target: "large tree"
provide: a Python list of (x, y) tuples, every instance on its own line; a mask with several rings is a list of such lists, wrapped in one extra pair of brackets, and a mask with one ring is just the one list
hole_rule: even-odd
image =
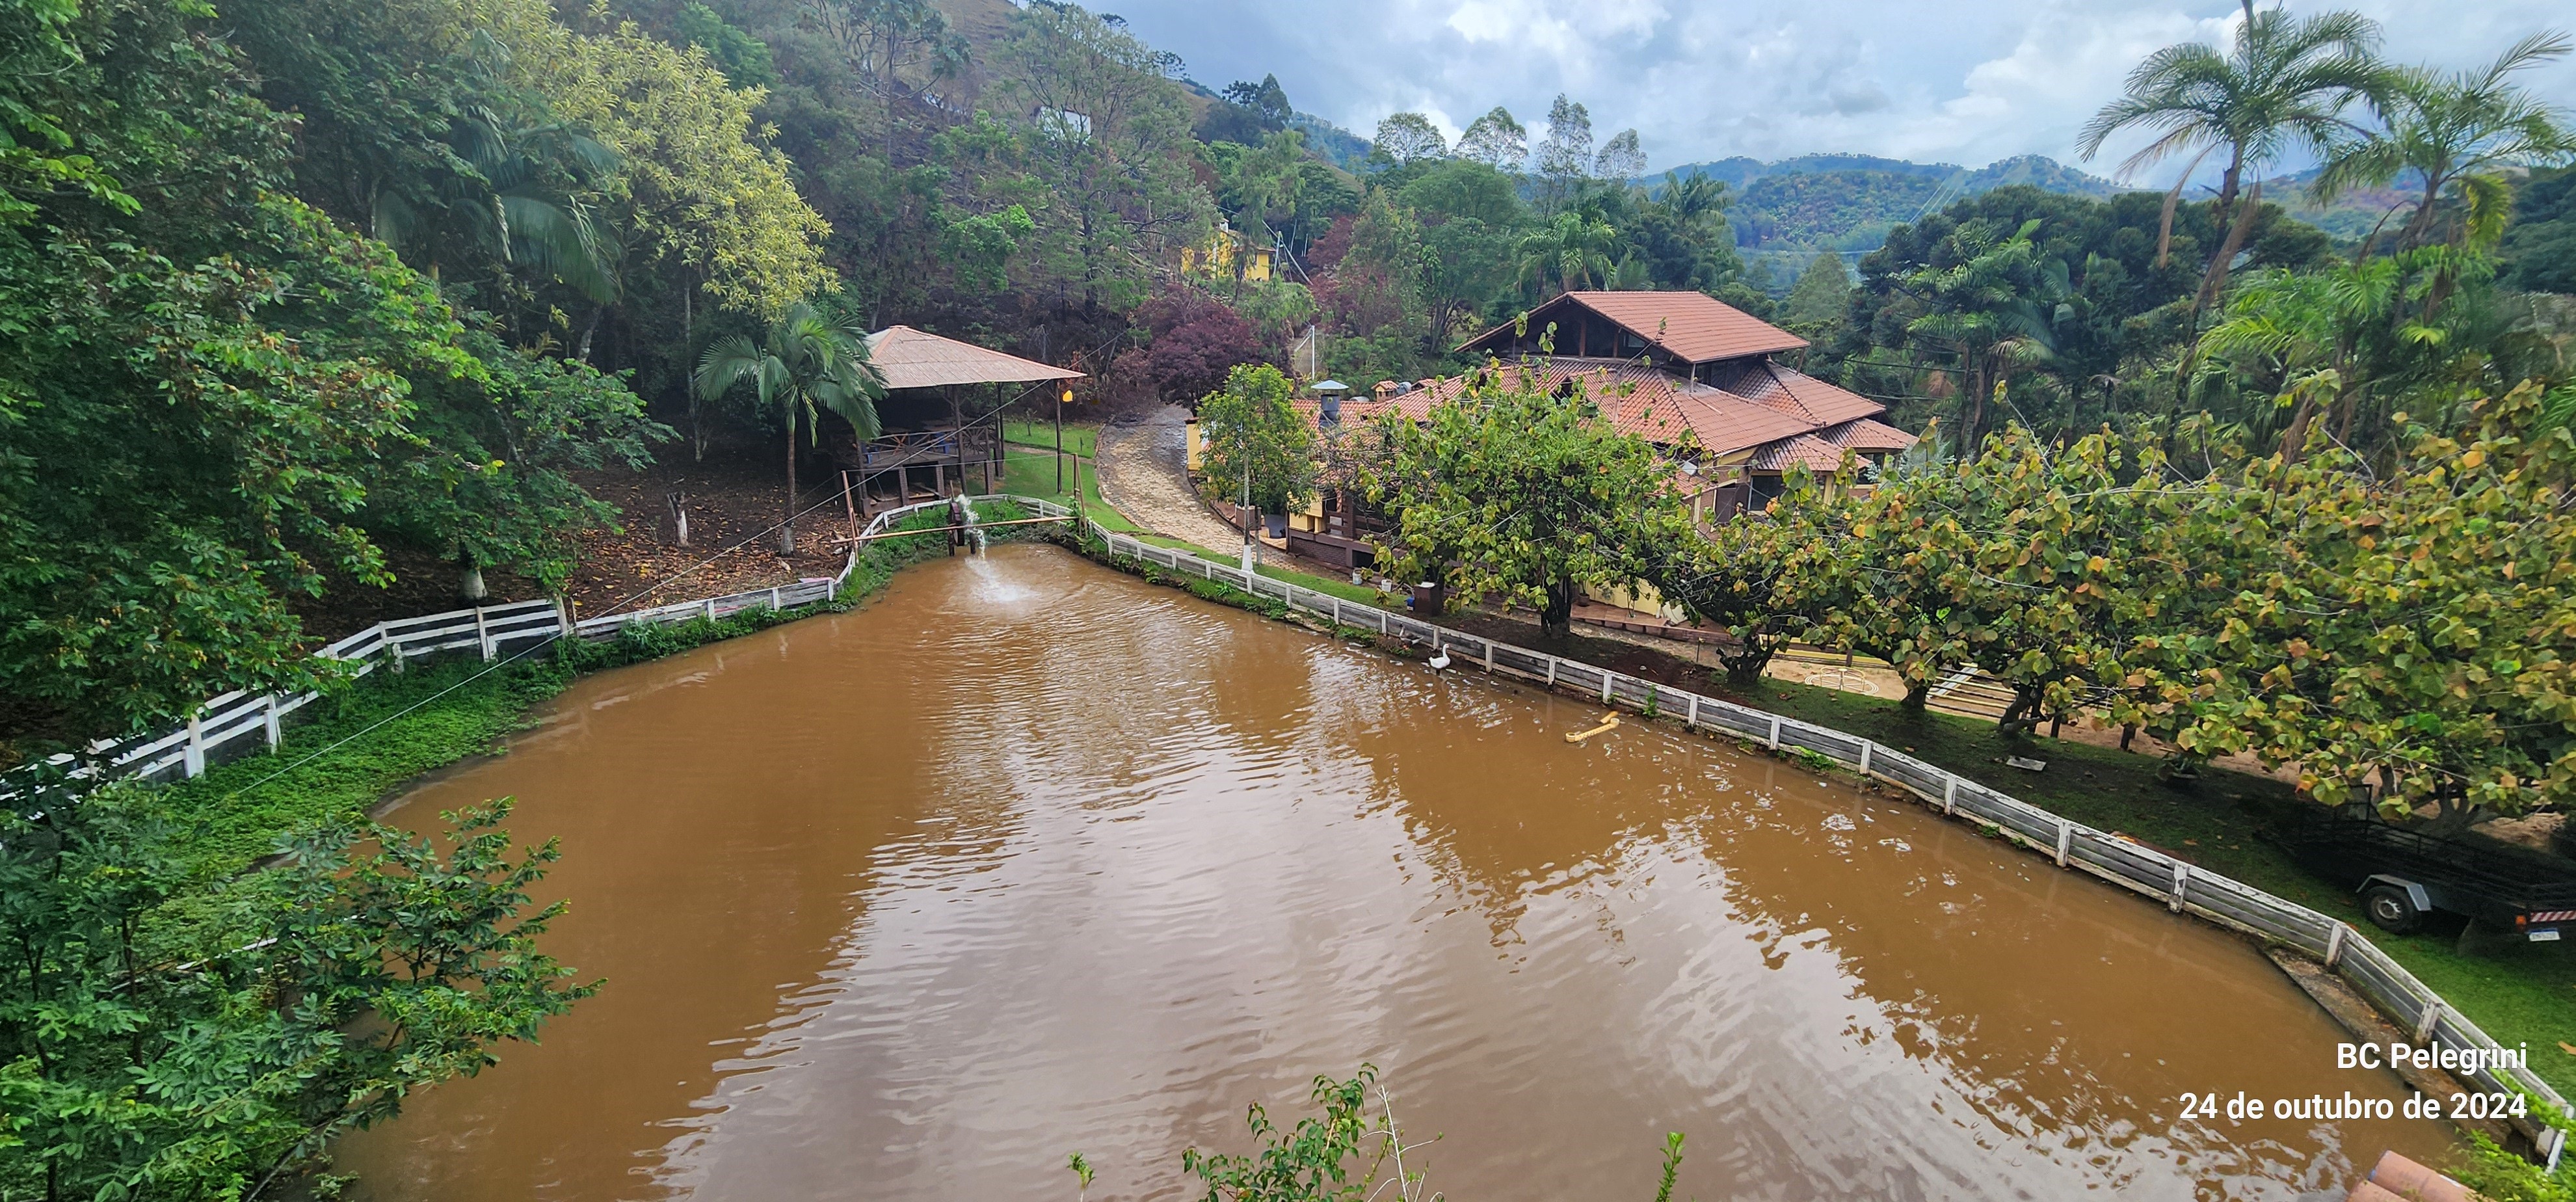
[(1692, 537), (1687, 507), (1672, 484), (1672, 467), (1645, 439), (1613, 430), (1593, 400), (1579, 390), (1561, 396), (1537, 388), (1513, 369), (1503, 368), (1433, 409), (1419, 426), (1394, 413), (1380, 418), (1373, 435), (1385, 441), (1387, 454), (1366, 472), (1364, 489), (1396, 521), (1380, 548), (1384, 561), (1410, 579), (1444, 579), (1459, 598), (1526, 605), (1538, 612), (1543, 635), (1556, 639), (1569, 635), (1572, 607), (1587, 589), (1629, 589), (1649, 577), (1671, 540)]
[(820, 413), (828, 409), (848, 422), (861, 442), (878, 436), (880, 425), (874, 402), (884, 394), (884, 379), (869, 358), (863, 331), (836, 326), (810, 306), (799, 302), (772, 324), (759, 345), (739, 334), (718, 340), (704, 353), (694, 383), (702, 399), (717, 400), (740, 384), (750, 383), (761, 413), (775, 414), (785, 430), (787, 494), (777, 544), (782, 555), (795, 552), (797, 436), (801, 420), (810, 437), (819, 437)]
[(2256, 206), (2239, 204), (2247, 179), (2297, 149), (2323, 155), (2356, 126), (2343, 116), (2355, 101), (2375, 97), (2386, 90), (2387, 73), (2377, 57), (2378, 25), (2357, 14), (2337, 10), (2306, 18), (2245, 0), (2227, 51), (2201, 42), (2184, 42), (2156, 51), (2130, 72), (2122, 95), (2089, 119), (2079, 136), (2078, 150), (2089, 162), (2115, 134), (2137, 127), (2157, 135), (2120, 165), (2124, 174), (2188, 155), (2181, 177), (2166, 198), (2166, 229), (2182, 190), (2209, 153), (2226, 152), (2215, 210), (2225, 234), (2208, 259), (2191, 309), (2195, 315), (2214, 301), (2250, 227)]
[(2446, 193), (2454, 194), (2464, 217), (2453, 240), (2492, 243), (2501, 235), (2512, 201), (2508, 172), (2514, 168), (2561, 165), (2576, 157), (2576, 136), (2562, 114), (2510, 81), (2513, 74), (2567, 55), (2572, 47), (2566, 35), (2552, 31), (2528, 36), (2482, 67), (2444, 73), (2421, 67), (2393, 70), (2385, 93), (2386, 129), (2341, 139), (2311, 187), (2321, 201), (2355, 186), (2384, 186), (2407, 174), (2421, 185), (2413, 212), (2394, 239), (2392, 249), (2402, 251), (2431, 241)]
[(1210, 492), (1225, 499), (1247, 499), (1257, 513), (1285, 514), (1310, 499), (1316, 475), (1313, 430), (1290, 404), (1294, 384), (1274, 366), (1262, 364), (1234, 367), (1223, 387), (1199, 402), (1199, 422), (1206, 439), (1204, 459), (1206, 485)]

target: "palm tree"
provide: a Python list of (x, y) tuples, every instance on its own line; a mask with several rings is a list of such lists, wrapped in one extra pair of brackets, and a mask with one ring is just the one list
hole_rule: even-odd
[(1969, 258), (1949, 268), (1927, 267), (1908, 277), (1905, 289), (1923, 300), (1931, 311), (1909, 323), (1908, 337), (1957, 359), (1962, 380), (1958, 450), (1962, 458), (1975, 454), (1986, 416), (1985, 403), (2011, 368), (2042, 362), (2054, 355), (2056, 320), (2067, 312), (2073, 292), (2065, 262), (2043, 256), (2033, 237), (2042, 221), (2031, 218), (2007, 238), (1996, 239), (1990, 230), (1962, 229), (1958, 240)]
[(801, 412), (811, 437), (818, 437), (819, 407), (838, 413), (851, 424), (862, 441), (876, 437), (881, 429), (874, 402), (886, 392), (883, 376), (871, 360), (860, 331), (831, 324), (805, 302), (793, 306), (769, 330), (761, 347), (739, 334), (720, 339), (708, 348), (695, 375), (695, 389), (702, 399), (715, 400), (746, 379), (754, 385), (761, 409), (780, 408), (785, 416), (788, 492), (779, 539), (780, 554), (793, 554), (796, 507), (796, 433)]
[(1552, 221), (1520, 239), (1516, 249), (1523, 282), (1545, 286), (1552, 283), (1563, 293), (1610, 277), (1615, 269), (1609, 253), (1617, 235), (1610, 223), (1577, 210), (1558, 214)]
[[(2158, 264), (2166, 258), (2175, 206), (2192, 173), (2209, 154), (2224, 147), (2227, 154), (2215, 215), (2226, 236), (2208, 264), (2191, 309), (2195, 331), (2198, 315), (2215, 297), (2260, 205), (2237, 206), (2245, 174), (2274, 164), (2294, 145), (2325, 155), (2339, 139), (2359, 129), (2340, 115), (2355, 99), (2376, 100), (2387, 86), (2387, 71), (2377, 57), (2378, 24), (2355, 13), (2338, 11), (2302, 18), (2278, 7), (2257, 11), (2252, 0), (2242, 0), (2244, 15), (2228, 51), (2193, 41), (2154, 51), (2129, 74), (2123, 96), (2101, 109), (2082, 129), (2077, 149), (2088, 162), (2114, 133), (2135, 126), (2160, 134), (2120, 165), (2124, 176), (2177, 155), (2192, 156), (2165, 203)], [(2251, 199), (2259, 203), (2259, 183)]]
[(2545, 31), (2522, 40), (2485, 67), (2444, 74), (2420, 67), (2393, 71), (2385, 108), (2386, 132), (2341, 140), (2311, 187), (2320, 202), (2355, 186), (2384, 186), (2410, 170), (2423, 180), (2420, 200), (2390, 249), (2401, 252), (2426, 243), (2434, 231), (2438, 199), (2454, 184), (2465, 211), (2464, 240), (2478, 245), (2500, 236), (2511, 198), (2502, 167), (2554, 165), (2576, 157), (2576, 139), (2558, 113), (2506, 78), (2516, 71), (2567, 55), (2575, 46), (2564, 33)]

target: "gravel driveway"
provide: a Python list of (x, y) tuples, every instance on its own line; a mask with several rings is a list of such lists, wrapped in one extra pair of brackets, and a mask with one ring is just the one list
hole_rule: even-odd
[(1185, 474), (1187, 408), (1164, 405), (1136, 421), (1112, 423), (1098, 433), (1097, 460), (1103, 497), (1127, 517), (1151, 531), (1222, 552), (1240, 547), (1242, 534), (1213, 515), (1195, 493)]

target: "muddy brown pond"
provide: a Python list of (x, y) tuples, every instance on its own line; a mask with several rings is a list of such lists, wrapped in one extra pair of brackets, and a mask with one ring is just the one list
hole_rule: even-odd
[(1184, 1147), (1243, 1151), (1246, 1102), (1297, 1115), (1312, 1077), (1378, 1065), (1434, 1186), (1465, 1200), (1651, 1197), (1663, 1132), (1689, 1135), (1680, 1195), (1705, 1199), (2296, 1198), (2335, 1189), (2386, 1148), (2438, 1158), (2452, 1138), (2438, 1123), (2182, 1120), (2181, 1093), (2402, 1097), (2393, 1078), (2333, 1069), (2338, 1028), (2245, 943), (1899, 802), (1710, 739), (1640, 722), (1571, 746), (1598, 708), (1472, 674), (1439, 674), (1121, 576), (1044, 546), (913, 568), (872, 606), (581, 681), (507, 755), (417, 789), (394, 820), (427, 829), (443, 808), (514, 794), (521, 839), (561, 836), (565, 856), (544, 889), (573, 902), (549, 949), (607, 987), (481, 1076), (426, 1091), (399, 1120), (341, 1145), (368, 1199), (1072, 1199), (1069, 1151), (1100, 1167), (1091, 1198), (1181, 1198)]

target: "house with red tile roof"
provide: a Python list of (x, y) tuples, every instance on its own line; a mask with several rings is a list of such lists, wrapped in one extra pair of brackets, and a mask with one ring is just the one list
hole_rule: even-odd
[[(1474, 388), (1499, 387), (1569, 394), (1579, 387), (1614, 427), (1668, 449), (1676, 465), (1674, 480), (1703, 522), (1723, 522), (1780, 494), (1785, 476), (1796, 465), (1820, 475), (1838, 470), (1847, 451), (1865, 467), (1881, 464), (1916, 443), (1917, 437), (1886, 423), (1883, 405), (1777, 362), (1774, 355), (1807, 347), (1807, 341), (1698, 292), (1566, 292), (1531, 311), (1526, 321), (1495, 327), (1459, 348), (1489, 356), (1489, 366), (1444, 379), (1379, 384), (1370, 395), (1293, 402), (1318, 427), (1354, 426), (1391, 411), (1422, 422), (1435, 406)], [(1290, 545), (1302, 553), (1347, 567), (1369, 562), (1367, 538), (1384, 526), (1344, 490), (1328, 488), (1307, 513), (1291, 515)]]
[[(1551, 391), (1577, 380), (1619, 428), (1680, 452), (1686, 430), (1699, 452), (1688, 459), (1702, 483), (1692, 489), (1696, 506), (1708, 520), (1721, 520), (1780, 493), (1782, 477), (1795, 465), (1823, 474), (1836, 470), (1847, 451), (1868, 467), (1912, 446), (1917, 438), (1883, 421), (1886, 406), (1779, 363), (1774, 356), (1807, 347), (1805, 340), (1701, 293), (1682, 291), (1578, 291), (1561, 294), (1531, 311), (1524, 321), (1501, 325), (1463, 344), (1461, 351), (1482, 354)], [(1476, 382), (1470, 376), (1432, 382), (1395, 400), (1424, 410)]]

